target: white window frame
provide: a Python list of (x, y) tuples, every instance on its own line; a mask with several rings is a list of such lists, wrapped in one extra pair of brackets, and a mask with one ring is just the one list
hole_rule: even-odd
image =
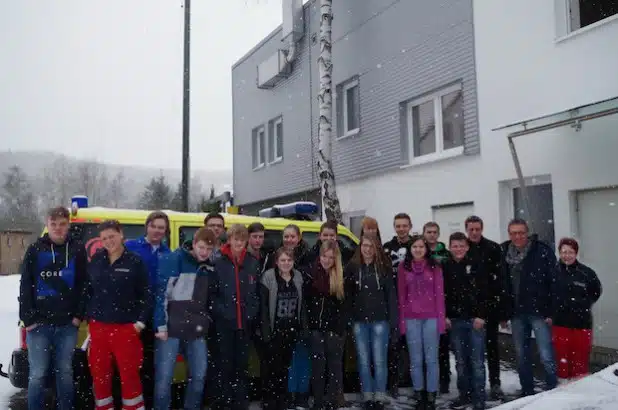
[(341, 93), (342, 103), (341, 105), (342, 109), (342, 130), (340, 138), (344, 138), (353, 136), (358, 134), (360, 130), (360, 104), (357, 104), (358, 113), (357, 114), (359, 124), (356, 128), (351, 130), (347, 129), (348, 125), (348, 104), (347, 91), (355, 87), (359, 87), (359, 83), (358, 79), (355, 79), (343, 84)]
[[(457, 84), (440, 90), (433, 94), (411, 101), (407, 103), (407, 128), (408, 156), (410, 165), (415, 165), (453, 157), (463, 155), (464, 151), (464, 143), (460, 146), (444, 150), (443, 119), (442, 97), (450, 93), (463, 90), (462, 84)], [(430, 101), (433, 102), (435, 126), (436, 146), (436, 152), (419, 156), (414, 156), (414, 134), (413, 111), (414, 108)]]
[(558, 43), (595, 29), (598, 27), (618, 21), (618, 14), (606, 18), (584, 27), (583, 28), (579, 27), (579, 0), (554, 0), (554, 8), (556, 16), (556, 42)]
[[(267, 159), (267, 154), (266, 147), (264, 147), (264, 160), (262, 163), (260, 159), (260, 154), (262, 150), (262, 139), (266, 145), (266, 130), (264, 126), (260, 126), (254, 129), (255, 133), (252, 133), (252, 138), (256, 138), (256, 152), (252, 152), (252, 164), (253, 162), (253, 156), (256, 156), (257, 161), (255, 161), (257, 165), (253, 168), (253, 171), (256, 171), (265, 167)], [(259, 138), (261, 133), (264, 135), (263, 139)], [(252, 151), (253, 149), (253, 142), (252, 144)]]
[(273, 121), (272, 126), (273, 137), (272, 141), (273, 141), (272, 147), (268, 147), (272, 150), (273, 161), (269, 164), (275, 164), (283, 160), (283, 152), (277, 152), (277, 140), (279, 137), (277, 134), (277, 124), (281, 124), (282, 135), (280, 137), (282, 140), (282, 148), (283, 146), (283, 140), (284, 136), (283, 125), (283, 118), (279, 117)]

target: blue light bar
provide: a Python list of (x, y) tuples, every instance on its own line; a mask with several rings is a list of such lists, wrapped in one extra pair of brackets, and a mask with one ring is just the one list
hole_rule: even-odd
[(281, 217), (291, 216), (298, 215), (313, 215), (319, 213), (319, 208), (315, 203), (306, 201), (300, 201), (287, 204), (280, 205), (276, 205), (272, 208), (276, 209)]
[(72, 207), (76, 207), (79, 209), (84, 208), (88, 208), (88, 197), (84, 195), (76, 195), (71, 198), (71, 203)]
[(279, 215), (276, 209), (273, 208), (275, 207), (268, 207), (270, 208), (265, 208), (259, 211), (258, 213), (259, 217), (268, 218), (278, 217)]

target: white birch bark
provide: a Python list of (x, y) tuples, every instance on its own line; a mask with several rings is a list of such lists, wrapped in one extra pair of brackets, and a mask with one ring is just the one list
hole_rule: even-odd
[(320, 181), (322, 205), (327, 220), (333, 220), (342, 223), (342, 215), (339, 201), (336, 190), (335, 176), (333, 171), (332, 162), (332, 51), (331, 39), (332, 35), (332, 0), (320, 0), (320, 7), (321, 18), (320, 23), (320, 54), (318, 58), (320, 89), (318, 94), (319, 112), (318, 135), (319, 142), (318, 151), (318, 173)]

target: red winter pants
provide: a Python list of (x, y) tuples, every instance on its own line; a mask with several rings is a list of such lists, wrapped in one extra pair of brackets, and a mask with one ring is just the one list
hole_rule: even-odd
[(137, 410), (144, 409), (144, 404), (140, 374), (140, 369), (143, 359), (143, 347), (138, 333), (133, 324), (114, 324), (91, 321), (89, 325), (91, 340), (88, 359), (93, 381), (96, 410), (114, 410), (112, 393), (113, 361), (116, 363), (121, 381), (123, 410)]
[(592, 329), (577, 329), (555, 326), (552, 329), (552, 337), (556, 358), (557, 372), (559, 378), (569, 379), (589, 374), (589, 365), (592, 342)]

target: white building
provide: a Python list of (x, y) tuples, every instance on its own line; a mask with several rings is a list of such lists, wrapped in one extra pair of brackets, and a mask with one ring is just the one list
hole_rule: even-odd
[[(405, 167), (400, 171), (337, 186), (343, 209), (354, 212), (356, 204), (362, 204), (362, 214), (376, 216), (386, 232), (391, 234), (392, 216), (402, 210), (410, 213), (417, 229), (426, 221), (433, 219), (441, 223), (444, 241), (450, 231), (463, 228), (463, 219), (473, 213), (483, 217), (486, 223), (485, 235), (499, 241), (507, 239), (506, 224), (516, 215), (527, 216), (508, 140), (511, 133), (543, 126), (549, 129), (513, 138), (525, 182), (533, 228), (541, 238), (555, 244), (562, 236), (574, 236), (580, 240), (582, 261), (596, 270), (604, 286), (604, 295), (596, 307), (595, 345), (618, 350), (618, 285), (618, 263), (614, 255), (618, 230), (618, 87), (618, 3), (614, 1), (587, 2), (575, 0), (523, 0), (513, 1), (475, 0), (473, 10), (481, 156), (446, 158)], [(570, 120), (579, 117), (583, 120), (576, 123)], [(566, 125), (556, 126), (561, 120)]]

